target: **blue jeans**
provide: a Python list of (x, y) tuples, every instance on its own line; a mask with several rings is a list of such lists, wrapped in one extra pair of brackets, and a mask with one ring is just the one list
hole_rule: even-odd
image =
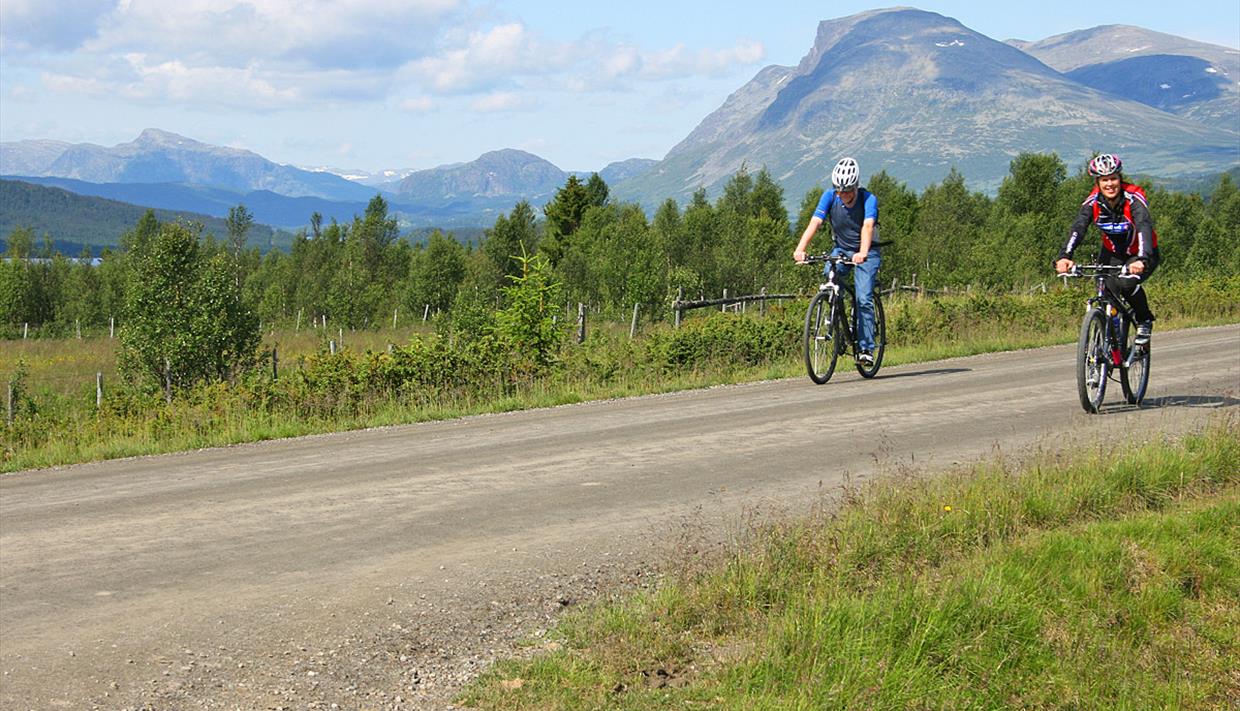
[[(881, 263), (881, 256), (875, 249), (867, 253), (867, 260), (860, 265), (842, 264), (837, 267), (837, 279), (840, 279), (855, 268), (854, 283), (858, 316), (859, 332), (857, 336), (859, 348), (864, 351), (873, 351), (875, 347), (874, 335), (875, 327), (875, 313), (873, 291), (877, 273)], [(831, 256), (849, 256), (853, 253), (837, 246), (831, 252)]]

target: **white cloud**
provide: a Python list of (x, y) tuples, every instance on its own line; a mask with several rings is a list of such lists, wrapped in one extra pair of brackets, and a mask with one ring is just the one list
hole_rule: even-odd
[[(57, 92), (120, 96), (134, 101), (181, 102), (201, 107), (273, 110), (361, 102), (395, 101), (403, 112), (422, 113), (436, 108), (431, 96), (470, 95), (476, 111), (514, 111), (529, 106), (521, 97), (536, 89), (582, 92), (614, 90), (635, 82), (723, 75), (764, 58), (763, 45), (748, 40), (727, 48), (690, 50), (681, 45), (651, 50), (617, 42), (596, 31), (573, 41), (554, 41), (518, 21), (495, 21), (493, 5), (473, 6), (466, 0), (82, 0), (71, 9), (45, 0), (3, 0), (5, 50), (18, 46), (8, 26), (41, 26), (49, 31), (30, 35), (21, 46), (41, 49), (5, 57), (10, 66), (39, 68), (47, 88)], [(59, 27), (56, 18), (70, 18)]]
[(6, 52), (45, 51), (65, 51), (74, 49), (97, 33), (99, 20), (116, 7), (116, 0), (71, 0), (51, 3), (47, 0), (4, 0), (0, 5), (0, 45)]
[(722, 76), (738, 68), (759, 62), (766, 56), (763, 44), (753, 41), (742, 41), (729, 48), (691, 51), (680, 44), (668, 49), (650, 50), (613, 42), (597, 35), (588, 35), (575, 42), (555, 42), (546, 40), (519, 23), (508, 23), (472, 33), (458, 46), (406, 65), (405, 71), (409, 79), (437, 93), (445, 94), (484, 91), (520, 83), (527, 78), (549, 79), (542, 84), (579, 92), (612, 89), (624, 82), (675, 79), (697, 76)]
[(759, 42), (746, 40), (726, 49), (689, 50), (684, 45), (676, 45), (670, 48), (654, 50), (644, 50), (633, 46), (598, 43), (591, 49), (595, 61), (585, 66), (586, 71), (577, 73), (566, 81), (566, 88), (573, 91), (586, 92), (618, 88), (635, 81), (660, 81), (684, 79), (703, 76), (710, 77), (726, 76), (738, 68), (755, 64), (765, 59), (765, 47)]
[(189, 58), (200, 65), (237, 66), (263, 62), (325, 68), (392, 67), (432, 51), (434, 38), (453, 23), (462, 0), (180, 0), (172, 4), (163, 0), (128, 0), (103, 21), (98, 38), (88, 43), (89, 49), (102, 52), (135, 51)]
[(469, 34), (461, 45), (449, 48), (433, 56), (408, 63), (405, 69), (410, 79), (436, 92), (446, 94), (489, 90), (505, 82), (524, 76), (554, 74), (571, 65), (575, 58), (575, 48), (570, 44), (546, 42), (531, 33), (521, 23), (507, 23)]
[(310, 104), (329, 106), (343, 102), (380, 100), (387, 94), (390, 80), (380, 74), (339, 70), (301, 71), (275, 70), (254, 65), (242, 67), (196, 65), (180, 59), (162, 59), (135, 51), (100, 63), (85, 71), (73, 71), (81, 67), (62, 66), (41, 75), (44, 86), (53, 91), (98, 96), (116, 95), (135, 102), (163, 105), (189, 105), (231, 109), (267, 111), (301, 107)]

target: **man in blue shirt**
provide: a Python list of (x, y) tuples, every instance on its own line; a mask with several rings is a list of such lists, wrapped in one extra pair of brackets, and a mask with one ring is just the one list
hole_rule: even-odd
[(877, 241), (878, 199), (865, 189), (859, 187), (859, 167), (854, 159), (845, 157), (838, 162), (832, 172), (832, 189), (824, 193), (794, 253), (794, 258), (799, 264), (806, 260), (806, 249), (822, 223), (829, 218), (834, 242), (831, 255), (850, 256), (851, 264), (839, 266), (839, 275), (843, 276), (855, 267), (854, 281), (859, 315), (858, 362), (868, 367), (873, 364), (875, 317), (873, 290), (881, 260)]

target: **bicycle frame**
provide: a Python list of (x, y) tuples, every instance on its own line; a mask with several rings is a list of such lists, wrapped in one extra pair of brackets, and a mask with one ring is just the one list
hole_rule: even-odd
[[(837, 281), (835, 268), (838, 264), (851, 263), (849, 257), (828, 255), (820, 257), (808, 257), (805, 263), (826, 263), (831, 265), (831, 269), (827, 270), (825, 282), (820, 283), (819, 291), (832, 291), (832, 303), (838, 305), (842, 304), (842, 298), (840, 292), (844, 291), (849, 297), (847, 308), (848, 318), (844, 321), (846, 340), (845, 347), (854, 353), (858, 353), (857, 338), (858, 329), (856, 322), (858, 312), (854, 288), (841, 280)], [(849, 350), (840, 350), (840, 354), (845, 354)]]
[(1086, 313), (1082, 322), (1077, 354), (1077, 387), (1082, 407), (1089, 413), (1098, 413), (1105, 398), (1107, 381), (1115, 381), (1119, 383), (1129, 404), (1140, 405), (1148, 386), (1150, 354), (1147, 344), (1138, 345), (1132, 337), (1136, 322), (1130, 306), (1107, 285), (1108, 277), (1125, 274), (1126, 266), (1092, 264), (1075, 266), (1064, 277), (1092, 277), (1095, 281), (1095, 294), (1086, 300)]
[[(1086, 301), (1086, 309), (1099, 308), (1107, 318), (1105, 334), (1111, 353), (1111, 361), (1109, 365), (1114, 368), (1130, 366), (1134, 358), (1140, 355), (1140, 347), (1134, 348), (1131, 352), (1127, 352), (1126, 333), (1135, 325), (1135, 318), (1131, 309), (1125, 301), (1107, 287), (1106, 277), (1124, 273), (1125, 267), (1109, 265), (1078, 265), (1066, 276), (1092, 277), (1095, 281), (1096, 293)], [(1113, 370), (1107, 375), (1111, 379), (1116, 379), (1117, 375)]]
[(855, 288), (838, 274), (837, 265), (851, 263), (851, 257), (823, 254), (808, 257), (801, 263), (830, 265), (824, 272), (825, 279), (819, 284), (819, 290), (812, 296), (807, 310), (804, 337), (804, 355), (809, 376), (817, 385), (825, 384), (835, 370), (837, 359), (851, 350), (855, 360), (854, 366), (863, 378), (874, 378), (881, 367), (886, 344), (886, 326), (881, 300), (877, 291), (874, 295), (875, 333), (875, 349), (864, 359), (859, 342), (861, 335), (860, 312), (858, 308)]

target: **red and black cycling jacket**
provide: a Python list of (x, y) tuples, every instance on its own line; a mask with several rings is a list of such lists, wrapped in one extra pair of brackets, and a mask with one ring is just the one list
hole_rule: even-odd
[(1058, 258), (1070, 258), (1080, 243), (1091, 223), (1097, 226), (1101, 234), (1103, 249), (1119, 257), (1138, 257), (1148, 261), (1157, 260), (1158, 249), (1156, 233), (1143, 189), (1138, 186), (1124, 183), (1118, 207), (1113, 209), (1095, 186), (1083, 204), (1074, 222), (1067, 243)]

